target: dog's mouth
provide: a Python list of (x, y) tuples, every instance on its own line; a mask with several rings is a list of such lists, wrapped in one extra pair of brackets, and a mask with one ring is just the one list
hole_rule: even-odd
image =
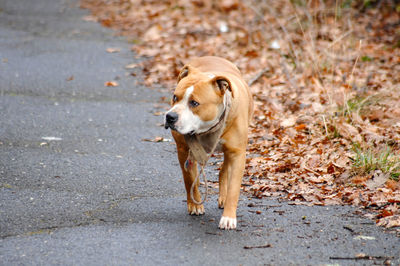
[(175, 127), (166, 123), (165, 122), (164, 127), (165, 129), (169, 129), (169, 128), (173, 130), (176, 130)]
[(176, 127), (174, 126), (176, 125), (170, 125), (172, 124), (165, 123), (164, 126), (165, 129), (169, 129), (170, 128), (172, 130), (177, 131)]
[[(165, 129), (170, 129), (175, 131), (179, 133), (182, 133), (180, 132), (179, 132), (175, 126), (176, 125), (172, 125), (165, 123), (164, 126)], [(195, 134), (195, 130), (193, 130), (189, 132), (184, 135), (193, 135)]]

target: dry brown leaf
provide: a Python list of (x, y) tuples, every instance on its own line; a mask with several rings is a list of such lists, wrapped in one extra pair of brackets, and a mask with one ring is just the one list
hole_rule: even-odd
[(128, 69), (132, 69), (138, 67), (139, 65), (135, 63), (133, 63), (126, 65), (125, 68)]
[[(126, 69), (140, 67), (144, 75), (144, 85), (151, 86), (161, 84), (165, 87), (175, 88), (176, 77), (182, 67), (191, 57), (205, 55), (216, 55), (225, 57), (238, 65), (247, 81), (257, 78), (251, 87), (255, 102), (254, 118), (249, 131), (249, 153), (244, 181), (256, 197), (271, 196), (287, 197), (303, 205), (306, 199), (300, 195), (305, 192), (310, 204), (353, 204), (363, 206), (381, 206), (384, 214), (397, 213), (390, 207), (400, 203), (399, 186), (391, 181), (383, 184), (384, 177), (369, 180), (370, 175), (359, 172), (355, 177), (350, 158), (354, 158), (352, 144), (357, 141), (363, 148), (389, 144), (395, 153), (400, 151), (400, 113), (399, 109), (400, 91), (396, 90), (400, 81), (399, 71), (400, 51), (395, 45), (396, 28), (386, 26), (400, 19), (400, 13), (380, 10), (379, 19), (374, 19), (378, 13), (364, 12), (360, 12), (354, 8), (343, 9), (340, 19), (327, 10), (333, 7), (327, 2), (323, 8), (313, 1), (305, 5), (286, 5), (281, 1), (245, 1), (227, 0), (214, 2), (210, 0), (202, 1), (150, 1), (126, 0), (116, 1), (94, 0), (82, 0), (82, 6), (92, 9), (93, 15), (87, 19), (100, 21), (103, 25), (120, 30), (136, 44), (132, 48), (137, 56), (145, 59), (139, 64), (129, 64)], [(320, 14), (302, 34), (296, 23), (285, 23), (283, 30), (275, 14), (285, 18), (295, 17), (302, 23), (310, 23), (308, 14)], [(363, 38), (363, 47), (350, 40)], [(315, 36), (312, 43), (304, 36)], [(260, 15), (253, 10), (268, 10)], [(161, 141), (160, 137), (147, 141)], [(379, 101), (375, 101), (375, 96), (379, 96)]]
[(163, 30), (162, 26), (158, 24), (151, 26), (146, 32), (145, 32), (143, 37), (144, 41), (150, 42), (148, 41), (154, 41), (158, 39), (160, 39), (162, 30)]
[(400, 192), (400, 182), (398, 181), (392, 180), (390, 179), (386, 181), (386, 186), (393, 191), (399, 190)]
[(170, 142), (171, 140), (172, 139), (168, 139), (158, 136), (152, 139), (146, 138), (142, 139), (142, 141), (151, 142)]
[(378, 226), (384, 226), (388, 228), (396, 227), (400, 227), (400, 215), (396, 215), (392, 216), (389, 216), (379, 219), (377, 223)]
[(296, 123), (296, 117), (294, 116), (292, 116), (282, 121), (281, 124), (282, 127), (291, 127), (295, 125)]
[(116, 48), (108, 48), (105, 50), (109, 53), (116, 53), (121, 51), (121, 49), (119, 48), (114, 47)]
[(105, 86), (110, 87), (114, 87), (119, 86), (118, 82), (114, 81), (108, 81), (104, 83)]
[(389, 175), (381, 172), (375, 172), (373, 176), (368, 180), (365, 183), (368, 189), (373, 190), (385, 184), (388, 180), (389, 179)]
[(96, 16), (88, 15), (83, 17), (82, 16), (82, 20), (89, 22), (97, 22), (98, 20), (98, 18)]
[(341, 122), (336, 125), (338, 129), (339, 134), (348, 139), (353, 140), (357, 143), (361, 143), (363, 140), (357, 129), (353, 126), (345, 122)]

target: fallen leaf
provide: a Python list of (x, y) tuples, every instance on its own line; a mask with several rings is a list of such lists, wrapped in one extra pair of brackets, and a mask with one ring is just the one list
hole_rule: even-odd
[(378, 226), (384, 226), (388, 228), (396, 227), (400, 227), (400, 215), (393, 215), (395, 216), (390, 216), (379, 219), (379, 221), (377, 223)]
[(133, 63), (126, 65), (125, 68), (128, 69), (132, 69), (138, 67), (138, 64), (134, 63)]
[(292, 116), (293, 117), (290, 117), (282, 121), (281, 124), (282, 127), (290, 127), (294, 125), (295, 125), (296, 121), (296, 117)]
[(83, 17), (82, 16), (82, 20), (89, 22), (97, 22), (98, 20), (98, 18), (96, 16), (88, 15)]
[(400, 182), (398, 181), (393, 180), (389, 179), (386, 182), (386, 186), (393, 191), (399, 190), (400, 192)]
[[(118, 30), (133, 42), (132, 50), (140, 63), (127, 65), (126, 69), (139, 67), (144, 76), (142, 84), (152, 87), (156, 84), (168, 88), (174, 88), (181, 68), (190, 58), (201, 55), (220, 55), (228, 59), (238, 66), (247, 82), (255, 79), (250, 88), (254, 96), (254, 117), (249, 129), (248, 159), (243, 183), (246, 189), (257, 197), (275, 196), (291, 200), (296, 204), (318, 205), (329, 204), (350, 204), (367, 207), (374, 219), (379, 215), (389, 215), (382, 220), (398, 214), (394, 208), (400, 204), (399, 186), (392, 182), (383, 183), (384, 176), (371, 179), (374, 171), (366, 173), (353, 167), (353, 143), (373, 147), (388, 145), (393, 148), (393, 153), (398, 154), (400, 134), (399, 109), (400, 91), (395, 89), (400, 82), (400, 76), (395, 74), (400, 60), (400, 50), (396, 48), (396, 27), (388, 27), (400, 19), (400, 12), (388, 12), (385, 8), (375, 7), (362, 12), (353, 5), (342, 10), (343, 16), (335, 17), (333, 1), (324, 2), (324, 8), (315, 3), (282, 8), (282, 1), (241, 1), (233, 0), (213, 1), (209, 0), (177, 1), (142, 1), (140, 5), (126, 4), (130, 1), (81, 0), (82, 6), (91, 9), (94, 17), (87, 19), (100, 21), (104, 25)], [(308, 14), (318, 14), (318, 20), (301, 30), (292, 23), (288, 23), (276, 17), (293, 18), (300, 21), (308, 21)], [(363, 38), (363, 45), (354, 42), (354, 38)], [(284, 40), (277, 38), (281, 32), (286, 36)], [(147, 141), (162, 142), (158, 137)], [(311, 43), (306, 36), (316, 36)], [(373, 18), (380, 14), (379, 20)]]
[(352, 239), (359, 240), (375, 240), (376, 238), (372, 236), (371, 236), (357, 235), (359, 236), (356, 236)]
[(145, 41), (154, 41), (160, 38), (161, 36), (162, 26), (158, 24), (151, 26), (146, 32), (145, 32), (143, 37)]
[(354, 140), (354, 142), (359, 143), (363, 142), (362, 141), (362, 138), (357, 129), (353, 126), (345, 122), (340, 122), (336, 124), (339, 134), (348, 139)]
[(354, 256), (357, 258), (366, 258), (367, 257), (365, 253), (359, 253)]
[(153, 142), (170, 142), (173, 140), (169, 139), (168, 139), (158, 136), (153, 139), (147, 139), (149, 138), (142, 139), (142, 141)]
[(46, 137), (42, 137), (43, 140), (52, 141), (60, 141), (63, 139), (59, 137), (47, 136)]
[(115, 53), (120, 52), (121, 49), (119, 48), (108, 48), (105, 50), (109, 53)]
[(108, 81), (104, 83), (105, 86), (110, 87), (114, 87), (119, 86), (118, 82), (114, 81)]
[(389, 178), (389, 175), (381, 172), (376, 171), (378, 172), (375, 172), (371, 179), (370, 179), (365, 183), (368, 188), (372, 190), (377, 188), (381, 186), (386, 183)]

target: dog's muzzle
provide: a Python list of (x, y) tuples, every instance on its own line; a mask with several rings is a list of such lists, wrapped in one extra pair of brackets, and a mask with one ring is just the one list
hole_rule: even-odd
[(165, 126), (164, 124), (165, 129), (172, 128), (170, 129), (175, 129), (175, 123), (177, 122), (178, 118), (178, 114), (174, 112), (168, 112), (165, 117)]

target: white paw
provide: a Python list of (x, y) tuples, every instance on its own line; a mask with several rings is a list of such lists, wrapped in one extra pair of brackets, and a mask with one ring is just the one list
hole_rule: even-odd
[(236, 229), (237, 221), (237, 219), (235, 218), (233, 218), (222, 216), (219, 223), (219, 228), (225, 230)]

